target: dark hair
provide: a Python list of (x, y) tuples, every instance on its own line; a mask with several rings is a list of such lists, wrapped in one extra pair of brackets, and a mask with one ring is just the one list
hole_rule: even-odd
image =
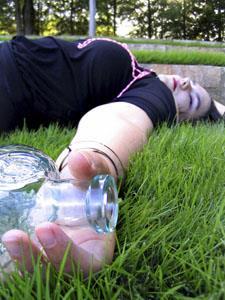
[(222, 120), (224, 120), (225, 122), (225, 116), (220, 113), (216, 107), (216, 106), (213, 100), (212, 99), (210, 107), (206, 114), (198, 120), (203, 121), (208, 121), (214, 123), (214, 122), (218, 122)]

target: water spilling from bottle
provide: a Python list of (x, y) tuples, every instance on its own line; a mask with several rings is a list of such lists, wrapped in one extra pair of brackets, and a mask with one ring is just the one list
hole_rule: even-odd
[[(0, 146), (0, 238), (7, 231), (11, 229), (20, 229), (31, 235), (34, 235), (34, 228), (42, 222), (51, 221), (60, 225), (77, 227), (90, 226), (98, 233), (105, 233), (112, 232), (116, 226), (118, 214), (117, 191), (114, 179), (108, 175), (97, 175), (90, 181), (79, 181), (73, 178), (67, 179), (60, 179), (60, 175), (53, 160), (42, 152), (32, 147), (21, 145)], [(6, 252), (4, 245), (0, 241), (0, 266), (4, 268), (9, 262), (9, 258)]]

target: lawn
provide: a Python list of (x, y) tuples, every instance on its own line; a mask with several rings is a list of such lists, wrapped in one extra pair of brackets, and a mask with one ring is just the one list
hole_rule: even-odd
[[(117, 246), (113, 263), (97, 274), (90, 274), (89, 278), (83, 279), (82, 274), (78, 271), (69, 276), (54, 272), (49, 265), (42, 278), (39, 265), (33, 275), (25, 274), (22, 279), (16, 272), (4, 282), (0, 283), (0, 299), (132, 299), (225, 299), (225, 172), (224, 168), (225, 156), (225, 137), (223, 124), (210, 126), (205, 124), (200, 124), (193, 127), (187, 124), (178, 127), (170, 128), (163, 126), (154, 132), (144, 150), (131, 158), (125, 185), (120, 192), (120, 202), (119, 221), (117, 229)], [(46, 129), (42, 128), (36, 132), (19, 131), (0, 140), (0, 144), (21, 143), (32, 145), (41, 149), (55, 158), (74, 134), (73, 130), (51, 126)]]
[(168, 64), (172, 64), (195, 65), (205, 65), (220, 66), (225, 67), (225, 53), (219, 52), (202, 52), (182, 50), (177, 51), (173, 50), (164, 52), (155, 50), (133, 50), (132, 52), (136, 58), (138, 62), (143, 63), (151, 63)]

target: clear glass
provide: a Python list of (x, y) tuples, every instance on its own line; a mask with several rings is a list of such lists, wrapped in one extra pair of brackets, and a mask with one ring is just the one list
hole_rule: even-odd
[[(114, 231), (117, 223), (118, 211), (118, 197), (116, 185), (112, 176), (108, 175), (98, 175), (89, 181), (80, 181), (73, 179), (60, 179), (60, 175), (53, 160), (42, 152), (32, 147), (21, 145), (9, 145), (0, 147), (0, 237), (7, 231), (14, 228), (23, 230), (32, 235), (36, 226), (43, 222), (48, 221), (67, 226), (91, 226), (97, 233), (108, 233)], [(0, 241), (0, 265), (3, 265), (5, 249)]]
[(79, 181), (74, 179), (54, 180), (46, 180), (42, 185), (36, 195), (35, 199), (35, 203), (29, 213), (27, 220), (30, 227), (34, 227), (43, 222), (47, 221), (54, 222), (60, 225), (84, 227), (82, 226), (90, 226), (94, 228), (97, 233), (108, 233), (114, 231), (116, 226), (118, 213), (117, 192), (115, 182), (112, 176), (106, 175), (97, 175), (90, 181)]

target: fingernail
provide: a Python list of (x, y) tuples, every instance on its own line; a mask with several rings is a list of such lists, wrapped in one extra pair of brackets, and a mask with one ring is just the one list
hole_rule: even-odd
[(94, 166), (94, 163), (92, 159), (89, 158), (91, 157), (87, 156), (89, 155), (83, 152), (76, 152), (76, 159), (79, 160), (85, 159), (88, 164), (92, 167)]
[(86, 151), (86, 153), (79, 151), (72, 153), (69, 159), (68, 160), (68, 166), (70, 170), (72, 175), (77, 179), (81, 180), (85, 180), (89, 179), (93, 177), (93, 173), (95, 173), (95, 163), (91, 157)]
[(45, 248), (49, 249), (55, 247), (57, 243), (56, 239), (52, 231), (49, 229), (43, 228), (42, 230), (39, 226), (38, 233), (38, 238), (43, 246)]
[(23, 250), (22, 252), (22, 246), (17, 243), (10, 243), (12, 242), (8, 243), (6, 242), (4, 243), (11, 257), (12, 256), (14, 258), (21, 258), (23, 254), (22, 255)]
[(18, 258), (22, 256), (22, 241), (18, 240), (18, 237), (13, 233), (8, 232), (8, 233), (3, 235), (2, 237), (2, 241), (8, 251), (12, 257), (14, 257)]

